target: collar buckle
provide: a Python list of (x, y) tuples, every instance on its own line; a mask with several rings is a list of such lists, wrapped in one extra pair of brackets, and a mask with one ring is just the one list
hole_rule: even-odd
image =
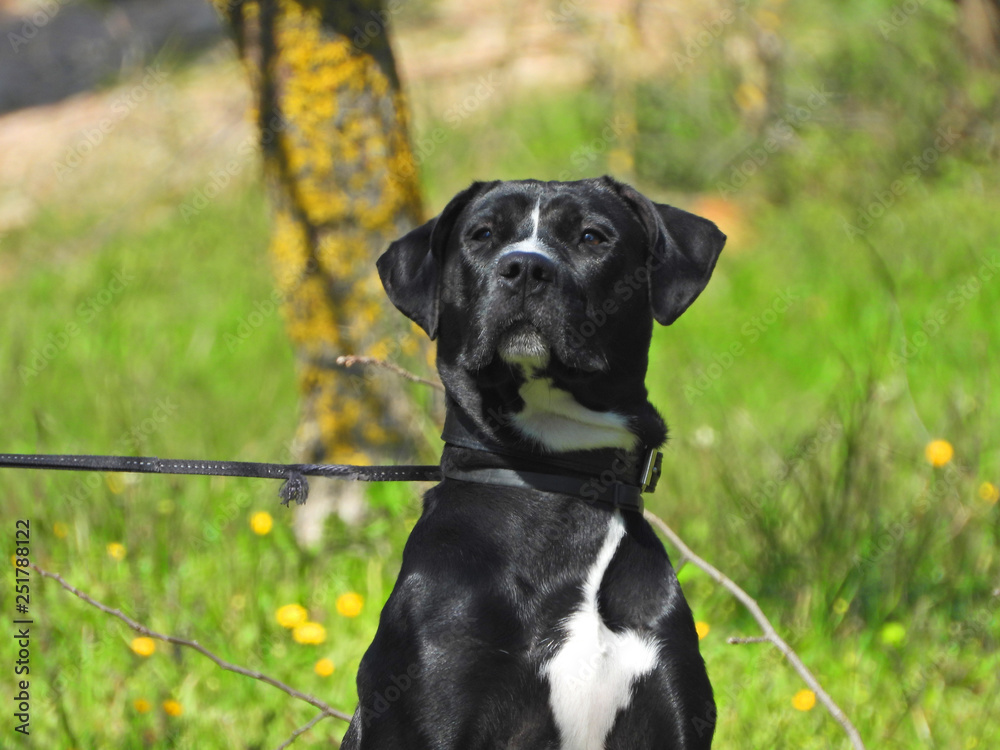
[(662, 452), (655, 449), (649, 449), (644, 458), (644, 463), (640, 483), (640, 490), (642, 493), (653, 492), (657, 485), (661, 472), (661, 468), (663, 456)]

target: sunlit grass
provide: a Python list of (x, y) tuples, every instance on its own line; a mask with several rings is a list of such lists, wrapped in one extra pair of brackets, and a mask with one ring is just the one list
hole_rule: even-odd
[[(998, 627), (1000, 428), (995, 356), (1000, 339), (1000, 273), (974, 287), (971, 280), (1000, 255), (997, 178), (957, 164), (948, 180), (915, 191), (861, 241), (849, 239), (840, 225), (850, 206), (805, 195), (779, 208), (754, 206), (744, 238), (728, 248), (706, 293), (676, 325), (656, 332), (649, 379), (650, 394), (673, 428), (660, 489), (648, 505), (753, 595), (873, 747), (911, 749), (933, 738), (939, 747), (993, 747), (1000, 738)], [(294, 360), (277, 313), (240, 328), (273, 288), (266, 254), (267, 210), (259, 186), (234, 188), (186, 224), (174, 212), (142, 227), (126, 226), (77, 253), (59, 254), (83, 229), (43, 219), (5, 238), (2, 252), (18, 259), (15, 274), (0, 286), (2, 451), (85, 452), (251, 460), (285, 460), (297, 417)], [(403, 541), (420, 509), (415, 486), (399, 485), (372, 489), (372, 518), (360, 529), (331, 521), (323, 548), (312, 554), (298, 549), (274, 483), (259, 480), (4, 471), (0, 475), (2, 517), (32, 519), (32, 560), (151, 628), (196, 640), (235, 663), (258, 669), (350, 712), (356, 699), (353, 678), (398, 570)], [(316, 713), (264, 685), (221, 671), (196, 654), (144, 640), (53, 586), (33, 580), (32, 733), (41, 747), (275, 747)], [(726, 637), (757, 634), (751, 617), (706, 577), (688, 565), (681, 574), (719, 701), (719, 747), (841, 747), (841, 729), (803, 693), (804, 686), (769, 645), (727, 645)], [(560, 115), (557, 101), (535, 117), (549, 124), (527, 139), (543, 170), (584, 146), (601, 113), (590, 104)], [(425, 165), (432, 196), (445, 197), (470, 178), (458, 160), (440, 155)], [(478, 156), (477, 175), (490, 177), (507, 152), (501, 143)], [(345, 727), (327, 720), (299, 742), (318, 745)], [(478, 130), (455, 132), (453, 145), (475, 143)]]

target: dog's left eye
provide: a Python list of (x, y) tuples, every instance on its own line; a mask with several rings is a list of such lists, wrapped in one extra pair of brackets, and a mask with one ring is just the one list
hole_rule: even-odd
[(585, 229), (580, 240), (582, 244), (597, 245), (606, 241), (605, 237), (602, 233), (595, 229)]
[(483, 241), (492, 238), (492, 230), (488, 227), (481, 227), (472, 234), (471, 238), (476, 241)]

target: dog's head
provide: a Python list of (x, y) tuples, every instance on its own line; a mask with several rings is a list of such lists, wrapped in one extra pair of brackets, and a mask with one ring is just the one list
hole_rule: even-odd
[[(709, 221), (673, 207), (652, 202), (632, 188), (606, 177), (574, 182), (529, 181), (476, 183), (453, 198), (440, 215), (393, 243), (377, 263), (381, 279), (392, 303), (438, 341), (438, 364), (446, 389), (468, 411), (490, 406), (516, 429), (518, 415), (532, 406), (524, 386), (538, 380), (567, 394), (587, 412), (624, 415), (627, 431), (647, 444), (657, 436), (642, 433), (642, 404), (649, 408), (643, 383), (653, 320), (668, 326), (682, 314), (707, 284), (726, 237)], [(572, 449), (573, 440), (545, 440), (521, 425), (520, 433), (553, 450)], [(584, 442), (574, 447), (603, 447), (600, 436)], [(471, 405), (461, 392), (471, 390), (483, 398)], [(629, 440), (615, 439), (610, 442), (621, 446)]]

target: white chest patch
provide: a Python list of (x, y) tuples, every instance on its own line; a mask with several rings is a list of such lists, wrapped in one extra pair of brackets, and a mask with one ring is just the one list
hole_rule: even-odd
[(657, 661), (657, 646), (651, 639), (632, 632), (614, 633), (605, 625), (598, 611), (597, 597), (601, 581), (626, 530), (620, 513), (615, 512), (603, 544), (586, 580), (582, 605), (563, 623), (567, 639), (552, 658), (541, 669), (550, 686), (550, 704), (561, 738), (560, 750), (603, 750), (605, 739), (620, 711), (628, 705), (634, 681), (653, 669)]
[(519, 393), (524, 402), (523, 410), (511, 416), (513, 424), (522, 432), (554, 452), (603, 448), (623, 448), (631, 451), (636, 445), (639, 438), (628, 429), (627, 417), (612, 411), (600, 412), (591, 410), (583, 406), (566, 391), (554, 387), (551, 380), (543, 378), (531, 378), (520, 388)]

